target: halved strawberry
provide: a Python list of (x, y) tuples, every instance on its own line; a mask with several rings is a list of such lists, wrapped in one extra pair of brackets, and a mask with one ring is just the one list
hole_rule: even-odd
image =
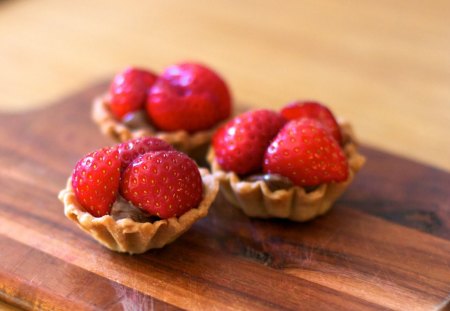
[(213, 146), (217, 163), (226, 171), (232, 171), (239, 175), (244, 175), (259, 171), (261, 169), (263, 157), (266, 149), (270, 143), (272, 139), (283, 125), (285, 121), (279, 113), (269, 110), (260, 109), (247, 112), (236, 117), (220, 128), (215, 134), (213, 138)]
[(144, 108), (147, 96), (147, 91), (155, 82), (157, 78), (157, 75), (147, 70), (131, 67), (129, 67), (122, 72), (116, 75), (110, 86), (110, 110), (115, 117), (120, 120), (127, 114)]
[(120, 168), (119, 152), (114, 148), (104, 148), (90, 153), (77, 162), (72, 175), (72, 186), (78, 201), (89, 213), (96, 217), (100, 217), (109, 214), (113, 203), (116, 199), (119, 190)]
[(166, 68), (148, 94), (148, 98), (146, 108), (149, 116), (153, 124), (159, 129), (167, 131), (185, 130), (189, 132), (194, 132), (211, 128), (219, 122), (227, 118), (231, 112), (231, 97), (227, 86), (223, 79), (215, 72), (211, 69), (203, 65), (195, 63), (182, 63)]
[(299, 120), (294, 120), (287, 123), (274, 139), (268, 148), (264, 158), (264, 164), (263, 168), (265, 173), (275, 173), (287, 177), (295, 184), (299, 186), (316, 186), (325, 183), (345, 181), (348, 177), (349, 170), (346, 157), (336, 140), (332, 137), (322, 124), (312, 119), (304, 118)]
[(189, 210), (197, 207), (202, 199), (203, 189), (202, 180), (197, 166), (193, 160), (183, 153), (176, 151), (157, 151), (147, 153), (139, 156), (127, 167), (122, 176), (121, 189), (121, 193), (123, 197), (138, 207), (153, 215), (163, 218), (177, 217), (180, 216)]

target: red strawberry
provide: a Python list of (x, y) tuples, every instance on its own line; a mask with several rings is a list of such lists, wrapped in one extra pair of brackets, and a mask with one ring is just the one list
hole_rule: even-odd
[(309, 118), (314, 119), (322, 123), (326, 130), (330, 132), (332, 136), (336, 139), (338, 143), (342, 144), (342, 138), (340, 128), (334, 116), (330, 110), (325, 106), (317, 102), (313, 101), (297, 101), (292, 103), (291, 103), (282, 108), (281, 113), (287, 120), (291, 120), (305, 118)]
[(109, 213), (112, 205), (116, 199), (119, 188), (120, 170), (120, 163), (118, 151), (113, 148), (104, 148), (90, 153), (80, 160), (76, 165), (72, 175), (72, 185), (78, 201), (89, 213), (96, 217), (100, 217)]
[(184, 64), (174, 65), (167, 68), (149, 92), (147, 103), (147, 112), (154, 125), (158, 128), (166, 131), (185, 130), (189, 132), (194, 132), (209, 129), (219, 122), (229, 117), (231, 110), (231, 99), (229, 91), (224, 81), (212, 70), (202, 65), (193, 63), (182, 63)]
[(264, 155), (266, 149), (279, 130), (284, 125), (285, 121), (279, 113), (273, 111), (261, 109), (247, 112), (236, 117), (220, 128), (215, 134), (213, 138), (213, 147), (218, 164), (226, 171), (232, 171), (240, 175), (244, 175), (259, 171), (261, 168)]
[(143, 109), (145, 104), (148, 89), (153, 85), (157, 78), (157, 77), (154, 73), (141, 69), (131, 67), (116, 75), (110, 86), (110, 110), (117, 119), (121, 119), (128, 113), (138, 110)]
[(337, 142), (332, 137), (321, 123), (315, 120), (305, 118), (298, 120), (290, 121), (278, 134), (270, 145), (264, 157), (264, 172), (279, 174), (289, 178), (295, 184), (299, 186), (314, 186), (325, 183), (345, 181), (348, 177), (348, 165), (347, 160), (342, 150)]
[(168, 143), (160, 139), (152, 137), (143, 137), (141, 138), (133, 139), (123, 143), (119, 144), (117, 148), (121, 162), (121, 171), (124, 171), (127, 166), (138, 156), (146, 153), (150, 151), (173, 150), (175, 149)]
[(136, 206), (150, 213), (164, 219), (167, 218), (180, 216), (189, 210), (197, 207), (202, 199), (203, 188), (202, 187), (202, 180), (197, 166), (193, 160), (183, 153), (176, 151), (157, 151), (147, 153), (139, 156), (127, 167), (122, 176), (121, 189), (122, 196)]

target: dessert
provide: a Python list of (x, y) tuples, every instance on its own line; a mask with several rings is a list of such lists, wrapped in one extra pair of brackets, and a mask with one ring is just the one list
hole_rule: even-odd
[[(353, 132), (349, 123), (343, 121), (337, 122), (328, 107), (316, 102), (296, 102), (283, 107), (280, 113), (272, 111), (273, 118), (283, 120), (279, 122), (260, 122), (258, 118), (248, 117), (259, 113), (258, 110), (249, 112), (237, 117), (221, 127), (214, 135), (208, 158), (213, 173), (220, 182), (220, 190), (228, 201), (242, 210), (247, 216), (265, 218), (285, 218), (297, 221), (307, 221), (325, 213), (345, 190), (352, 181), (356, 173), (364, 165), (365, 158), (357, 152), (357, 146)], [(253, 122), (244, 122), (242, 120), (254, 120), (253, 126), (248, 125)], [(255, 133), (255, 128), (265, 135)], [(252, 149), (248, 153), (245, 147)]]
[(173, 241), (191, 227), (195, 221), (207, 215), (210, 206), (214, 200), (218, 190), (218, 183), (206, 169), (199, 169), (193, 160), (186, 155), (173, 149), (169, 144), (156, 138), (146, 137), (125, 142), (114, 147), (106, 147), (88, 154), (77, 163), (65, 189), (60, 192), (59, 199), (64, 203), (65, 215), (99, 242), (110, 249), (121, 252), (142, 253), (152, 248), (159, 248)]
[(193, 155), (199, 149), (205, 149), (211, 138), (216, 126), (229, 117), (232, 109), (231, 95), (227, 86), (223, 79), (211, 69), (203, 65), (195, 63), (182, 63), (167, 67), (159, 76), (151, 72), (136, 68), (129, 68), (116, 76), (111, 84), (109, 92), (95, 99), (92, 114), (93, 119), (99, 126), (102, 132), (119, 141), (125, 141), (132, 138), (151, 136), (159, 138), (172, 144), (176, 149)]

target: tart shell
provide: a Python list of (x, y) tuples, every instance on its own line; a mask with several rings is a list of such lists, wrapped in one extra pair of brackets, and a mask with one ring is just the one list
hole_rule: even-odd
[(125, 252), (132, 254), (138, 254), (143, 253), (150, 249), (156, 248), (160, 248), (172, 242), (185, 232), (198, 220), (206, 216), (211, 205), (217, 194), (219, 186), (218, 181), (205, 169), (200, 169), (203, 183), (203, 198), (198, 207), (190, 210), (181, 216), (144, 223), (136, 222), (129, 218), (115, 220), (112, 216), (108, 215), (100, 217), (95, 217), (84, 210), (77, 200), (72, 187), (71, 178), (67, 180), (66, 188), (60, 191), (58, 198), (64, 205), (64, 212), (67, 218), (76, 223), (80, 228), (106, 247), (114, 251)]
[(135, 138), (149, 136), (158, 138), (167, 142), (174, 146), (178, 150), (193, 156), (197, 153), (201, 153), (201, 150), (204, 149), (203, 155), (205, 154), (209, 143), (215, 130), (214, 128), (209, 130), (199, 131), (195, 133), (189, 133), (186, 131), (182, 130), (171, 132), (155, 131), (150, 125), (144, 128), (132, 129), (116, 119), (111, 112), (108, 106), (109, 100), (109, 95), (106, 94), (99, 97), (94, 100), (91, 116), (94, 121), (100, 128), (101, 132), (117, 141), (122, 142)]
[(247, 216), (261, 218), (283, 218), (301, 222), (310, 220), (327, 212), (352, 182), (356, 174), (365, 163), (365, 157), (358, 153), (354, 134), (351, 125), (347, 122), (343, 121), (339, 121), (344, 141), (344, 145), (343, 149), (349, 164), (349, 178), (344, 182), (323, 184), (312, 191), (308, 192), (302, 187), (296, 186), (286, 189), (271, 191), (264, 181), (249, 182), (240, 179), (240, 177), (233, 172), (226, 172), (222, 170), (215, 158), (212, 146), (208, 153), (208, 159), (213, 173), (220, 183), (220, 191), (225, 198), (233, 205), (241, 209)]

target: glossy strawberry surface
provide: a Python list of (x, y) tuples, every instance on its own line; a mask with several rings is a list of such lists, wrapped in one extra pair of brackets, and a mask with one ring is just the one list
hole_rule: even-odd
[(186, 155), (177, 151), (157, 151), (147, 153), (139, 156), (127, 167), (122, 176), (121, 189), (121, 193), (125, 199), (129, 201), (137, 207), (142, 209), (153, 215), (163, 218), (179, 217), (191, 209), (197, 207), (202, 199), (203, 191), (201, 175), (195, 162)]
[(138, 156), (146, 153), (152, 151), (170, 150), (174, 150), (173, 146), (166, 142), (160, 139), (153, 137), (144, 137), (140, 138), (132, 139), (122, 143), (117, 146), (121, 163), (121, 171), (125, 170), (126, 167)]
[(303, 118), (304, 119), (294, 120), (287, 123), (274, 139), (268, 148), (264, 158), (264, 164), (263, 169), (265, 173), (274, 173), (287, 177), (295, 184), (299, 186), (316, 186), (324, 183), (345, 181), (348, 177), (349, 171), (347, 160), (343, 151), (337, 142), (330, 134), (321, 123), (313, 119)]
[(114, 77), (109, 89), (110, 99), (109, 106), (112, 113), (116, 118), (120, 120), (127, 114), (144, 108), (147, 97), (147, 93), (150, 87), (154, 84), (157, 79), (157, 75), (147, 70), (133, 67), (129, 67)]
[(96, 217), (100, 217), (109, 214), (113, 203), (116, 199), (119, 190), (120, 170), (119, 152), (114, 148), (104, 148), (90, 153), (77, 162), (72, 175), (72, 186), (78, 201), (89, 213)]
[(265, 151), (268, 146), (285, 122), (284, 118), (279, 113), (269, 110), (261, 109), (247, 112), (236, 117), (220, 128), (215, 134), (213, 138), (213, 144), (216, 160), (223, 170), (228, 171), (232, 171), (240, 175), (244, 175), (259, 171), (261, 168)]
[(341, 133), (340, 128), (331, 110), (322, 104), (318, 102), (314, 101), (298, 101), (291, 103), (282, 108), (281, 113), (287, 120), (292, 120), (306, 118), (314, 119), (321, 123), (328, 132), (335, 138), (338, 143), (342, 144), (342, 137)]
[(195, 63), (184, 63), (171, 66), (165, 69), (158, 80), (149, 92), (146, 106), (149, 117), (154, 125), (161, 130), (168, 131), (185, 130), (189, 132), (194, 132), (211, 128), (219, 122), (229, 117), (231, 110), (231, 96), (227, 86), (223, 79), (215, 72), (211, 69), (203, 65)]

